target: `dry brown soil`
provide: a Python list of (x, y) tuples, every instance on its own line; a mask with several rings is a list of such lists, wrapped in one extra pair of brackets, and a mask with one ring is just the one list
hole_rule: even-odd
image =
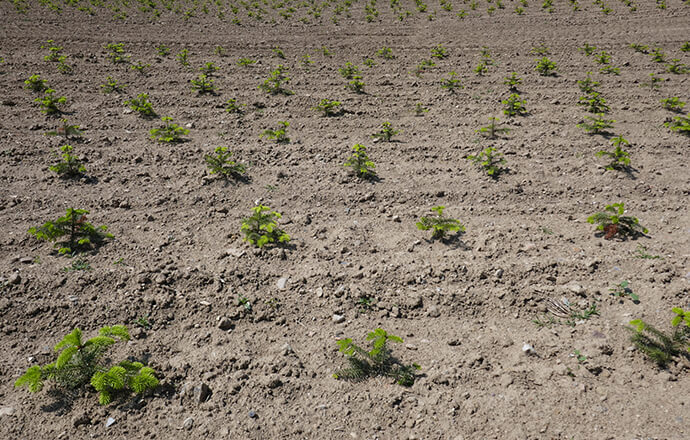
[[(128, 19), (116, 20), (102, 7), (92, 17), (66, 6), (60, 16), (37, 4), (18, 15), (9, 1), (0, 3), (0, 91), (0, 225), (0, 439), (690, 439), (690, 363), (681, 357), (660, 369), (632, 347), (627, 322), (638, 317), (668, 331), (673, 307), (690, 307), (689, 139), (662, 126), (674, 113), (662, 108), (660, 99), (674, 96), (690, 101), (688, 74), (668, 74), (663, 65), (631, 49), (630, 42), (662, 48), (667, 58), (690, 64), (690, 54), (679, 49), (690, 35), (690, 6), (673, 0), (660, 10), (652, 0), (636, 1), (637, 11), (611, 0), (609, 16), (586, 0), (575, 13), (568, 2), (555, 1), (553, 14), (531, 0), (524, 15), (515, 14), (516, 1), (488, 16), (485, 2), (474, 11), (459, 1), (449, 13), (432, 1), (433, 22), (403, 1), (413, 15), (399, 23), (386, 2), (379, 2), (379, 18), (368, 24), (362, 0), (334, 25), (330, 6), (319, 23), (303, 24), (304, 7), (289, 21), (266, 8), (278, 23), (257, 23), (242, 15), (242, 26), (199, 12), (188, 20), (167, 11), (153, 24), (132, 5)], [(113, 351), (112, 357), (144, 360), (157, 370), (162, 387), (144, 398), (126, 398), (101, 408), (92, 389), (65, 395), (49, 385), (39, 394), (13, 388), (14, 381), (30, 366), (54, 361), (53, 346), (76, 326), (93, 336), (102, 325), (127, 324), (134, 338)], [(379, 326), (405, 341), (392, 347), (397, 358), (422, 365), (413, 387), (405, 388), (382, 376), (355, 383), (333, 379), (332, 374), (347, 363), (335, 342), (347, 336), (366, 347), (365, 334)], [(27, 229), (63, 215), (68, 207), (89, 209), (89, 222), (108, 225), (115, 239), (81, 257), (92, 269), (65, 271), (74, 262), (28, 234)], [(66, 100), (63, 117), (85, 128), (84, 139), (68, 141), (85, 161), (88, 178), (65, 180), (48, 170), (63, 139), (43, 134), (58, 127), (60, 118), (44, 116), (23, 81), (37, 73)], [(632, 172), (606, 171), (597, 151), (611, 148), (610, 137), (588, 134), (576, 126), (588, 113), (578, 105), (578, 84), (590, 70), (611, 109), (607, 116), (616, 121), (611, 133), (629, 139)], [(243, 241), (239, 225), (257, 202), (284, 214), (280, 224), (292, 238), (289, 245), (258, 250)], [(636, 240), (604, 240), (585, 219), (618, 201), (650, 231)], [(167, 145), (150, 140), (149, 131), (160, 123), (129, 112), (122, 101), (146, 92), (157, 113), (191, 129), (186, 142)], [(208, 173), (203, 156), (224, 145), (249, 166), (247, 180), (225, 182)], [(465, 233), (443, 242), (416, 228), (416, 222), (438, 204), (467, 227)], [(367, 146), (380, 180), (360, 182), (342, 166), (356, 142)], [(507, 171), (493, 180), (465, 158), (491, 145), (505, 155)], [(503, 78), (516, 71), (528, 116), (504, 117), (502, 102), (509, 94)], [(547, 312), (548, 301), (566, 299), (579, 312), (594, 304), (599, 314), (571, 325)], [(279, 63), (289, 68), (291, 96), (267, 94), (257, 88)], [(189, 85), (205, 62), (216, 63), (215, 95), (198, 95)], [(578, 50), (586, 42), (608, 52), (621, 75), (600, 74), (598, 64)], [(122, 42), (131, 62), (150, 64), (143, 74), (108, 59), (104, 44)], [(338, 71), (347, 61), (360, 66), (366, 93), (350, 92)], [(50, 39), (61, 46), (74, 73), (62, 75), (40, 47)], [(557, 65), (557, 76), (539, 76), (531, 49), (544, 44)], [(475, 132), (495, 115), (511, 133), (488, 141)], [(289, 143), (279, 144), (259, 136), (280, 121), (289, 121)], [(344, 113), (327, 118), (312, 109), (323, 97), (341, 101)], [(374, 142), (372, 136), (385, 120), (401, 131), (391, 142)], [(613, 296), (608, 290), (626, 279), (641, 301)], [(128, 86), (123, 93), (104, 94), (100, 87), (109, 75)], [(438, 84), (454, 70), (465, 87), (452, 94)], [(473, 73), (486, 45), (494, 62), (483, 77)], [(246, 105), (244, 115), (226, 113), (224, 103), (231, 97)], [(191, 390), (205, 383), (211, 396), (200, 403)], [(411, 72), (426, 58), (436, 64), (418, 77)], [(431, 49), (441, 43), (448, 51), (446, 59), (431, 58)], [(375, 55), (382, 46), (391, 47), (396, 58), (386, 60)], [(645, 86), (652, 72), (665, 80), (658, 89)], [(191, 67), (181, 66), (175, 55), (187, 48)], [(240, 295), (252, 302), (251, 314), (237, 303)], [(159, 43), (172, 49), (167, 58), (155, 54)], [(248, 68), (236, 64), (242, 56), (258, 61)], [(430, 110), (419, 117), (413, 113), (417, 101)], [(309, 71), (300, 62), (307, 53), (313, 62)], [(275, 45), (284, 50), (285, 60), (274, 57)], [(464, 20), (455, 15), (462, 7), (469, 13)]]

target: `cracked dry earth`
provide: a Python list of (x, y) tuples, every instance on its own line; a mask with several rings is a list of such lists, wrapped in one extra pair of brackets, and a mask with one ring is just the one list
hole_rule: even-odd
[[(512, 11), (520, 4), (508, 1), (490, 17), (483, 3), (475, 11), (457, 0), (451, 13), (432, 2), (433, 22), (406, 0), (402, 6), (415, 13), (401, 22), (384, 1), (374, 22), (366, 22), (365, 2), (358, 2), (335, 24), (327, 7), (322, 19), (303, 24), (304, 7), (287, 21), (270, 8), (263, 23), (243, 16), (241, 26), (200, 12), (188, 19), (167, 10), (153, 23), (132, 5), (128, 17), (118, 21), (103, 7), (90, 16), (66, 5), (58, 15), (36, 2), (22, 15), (8, 1), (0, 2), (0, 90), (0, 225), (0, 439), (690, 439), (690, 364), (682, 356), (661, 369), (633, 348), (627, 324), (635, 317), (669, 330), (673, 307), (690, 307), (689, 138), (663, 127), (676, 114), (661, 107), (662, 98), (690, 99), (688, 74), (675, 74), (629, 46), (632, 42), (661, 48), (668, 58), (690, 65), (690, 53), (679, 50), (690, 34), (690, 6), (677, 0), (668, 0), (666, 10), (640, 0), (634, 13), (623, 3), (610, 1), (611, 14), (586, 1), (577, 12), (566, 2), (555, 2), (552, 14), (533, 1), (521, 16)], [(100, 407), (93, 389), (64, 394), (49, 385), (36, 395), (12, 385), (29, 366), (54, 361), (53, 346), (76, 326), (91, 337), (102, 325), (127, 324), (133, 340), (115, 347), (110, 357), (141, 359), (156, 370), (162, 386), (144, 398), (128, 397)], [(405, 340), (392, 346), (394, 356), (422, 367), (410, 388), (382, 376), (355, 383), (333, 379), (333, 373), (347, 364), (335, 341), (347, 337), (366, 347), (366, 333), (380, 327)], [(108, 226), (115, 239), (80, 257), (91, 269), (64, 271), (74, 262), (28, 234), (27, 229), (63, 215), (68, 207), (89, 209), (89, 222)], [(616, 122), (611, 132), (630, 141), (631, 172), (607, 171), (597, 151), (611, 148), (611, 137), (589, 135), (577, 126), (588, 113), (578, 103), (578, 84), (590, 71)], [(240, 224), (258, 202), (284, 214), (279, 224), (292, 238), (288, 245), (256, 249), (241, 239)], [(44, 116), (23, 81), (37, 73), (66, 100), (63, 117), (85, 129), (82, 140), (44, 135), (59, 126), (59, 117)], [(650, 231), (646, 236), (628, 240), (604, 240), (585, 219), (618, 201)], [(146, 92), (156, 112), (190, 129), (181, 144), (152, 142), (148, 134), (160, 121), (138, 117), (122, 103)], [(208, 173), (203, 157), (223, 145), (248, 167), (247, 180), (226, 182)], [(439, 204), (467, 230), (444, 243), (417, 229), (415, 223)], [(63, 180), (50, 171), (58, 147), (68, 142), (85, 162), (88, 178)], [(361, 182), (342, 166), (357, 142), (366, 145), (380, 179)], [(506, 171), (493, 180), (465, 158), (491, 146), (504, 155)], [(500, 103), (511, 95), (503, 79), (513, 71), (523, 80), (518, 89), (529, 114), (507, 118)], [(292, 95), (268, 94), (257, 88), (280, 63), (288, 69)], [(216, 64), (215, 94), (197, 94), (189, 83), (207, 61)], [(620, 75), (599, 73), (600, 65), (577, 49), (587, 43), (607, 52)], [(359, 67), (365, 87), (362, 95), (348, 89), (338, 70), (349, 61)], [(151, 64), (142, 73), (108, 59), (107, 43), (122, 43), (131, 63)], [(60, 46), (73, 73), (64, 75), (45, 59), (47, 39)], [(532, 48), (546, 46), (558, 75), (539, 76)], [(575, 312), (596, 307), (598, 314), (571, 322), (553, 313), (553, 303), (566, 304)], [(509, 132), (492, 141), (475, 132), (494, 115)], [(343, 112), (327, 118), (312, 109), (324, 97), (342, 102)], [(278, 144), (259, 135), (287, 120), (290, 142)], [(372, 136), (386, 120), (400, 131), (390, 142), (375, 142)], [(612, 295), (609, 290), (626, 280), (640, 302)], [(438, 86), (454, 70), (464, 87), (453, 93)], [(121, 94), (101, 92), (108, 75), (128, 86)], [(474, 72), (485, 46), (493, 62), (482, 77)], [(242, 115), (225, 112), (225, 102), (232, 98), (245, 105)], [(415, 67), (428, 58), (436, 64), (416, 77)], [(441, 43), (448, 57), (431, 58), (431, 50)], [(187, 48), (190, 66), (182, 66), (175, 56)], [(375, 52), (387, 45), (395, 58), (384, 59)], [(658, 88), (649, 87), (651, 72), (663, 80)], [(252, 303), (251, 313), (237, 303), (240, 296)], [(160, 43), (171, 48), (167, 57), (156, 54)], [(248, 67), (236, 64), (241, 57), (257, 61)], [(418, 101), (429, 111), (418, 115), (413, 111)], [(273, 48), (280, 47), (286, 58), (276, 58)]]

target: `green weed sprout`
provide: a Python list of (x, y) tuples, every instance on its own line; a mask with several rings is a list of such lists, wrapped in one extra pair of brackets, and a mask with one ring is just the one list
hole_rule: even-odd
[(106, 83), (101, 85), (103, 92), (107, 94), (115, 92), (120, 94), (128, 85), (118, 83), (118, 81), (114, 79), (109, 75), (106, 79)]
[(232, 152), (228, 151), (228, 147), (217, 147), (214, 151), (215, 155), (205, 155), (204, 159), (209, 169), (211, 174), (217, 174), (226, 179), (231, 177), (237, 179), (242, 178), (246, 172), (246, 165), (231, 160)]
[(506, 77), (505, 78), (504, 84), (508, 86), (510, 90), (514, 92), (517, 91), (518, 86), (522, 83), (521, 77), (520, 79), (515, 72), (512, 72), (510, 76)]
[(630, 283), (627, 281), (623, 281), (609, 290), (612, 295), (619, 297), (624, 297), (629, 296), (635, 303), (639, 302), (639, 296), (633, 292), (629, 285)]
[(251, 65), (256, 63), (256, 60), (255, 60), (248, 58), (242, 57), (238, 59), (237, 64), (238, 65), (244, 67), (246, 67), (251, 66)]
[(82, 136), (83, 132), (78, 125), (74, 125), (68, 124), (68, 120), (66, 118), (62, 118), (60, 121), (62, 125), (55, 130), (44, 133), (48, 136), (62, 136), (66, 138), (64, 139), (69, 139), (70, 137), (79, 138)]
[(498, 134), (507, 134), (510, 130), (507, 128), (502, 128), (498, 126), (499, 119), (495, 117), (489, 117), (489, 125), (480, 128), (476, 131), (483, 135), (488, 137), (490, 139), (496, 139), (498, 136)]
[(283, 86), (291, 81), (287, 74), (287, 68), (282, 65), (278, 65), (268, 78), (258, 88), (270, 94), (278, 94), (291, 95), (294, 93)]
[(276, 242), (283, 243), (290, 241), (290, 236), (277, 227), (277, 220), (281, 218), (281, 214), (270, 210), (268, 206), (259, 205), (251, 209), (255, 212), (251, 217), (245, 218), (242, 223), (241, 230), (245, 235), (244, 240), (255, 246), (260, 248), (267, 244)]
[(578, 105), (585, 107), (586, 111), (591, 113), (600, 114), (607, 113), (610, 109), (606, 103), (606, 100), (602, 97), (600, 93), (594, 91), (589, 94), (585, 96), (579, 98)]
[(615, 149), (611, 152), (603, 150), (596, 153), (596, 157), (609, 157), (612, 161), (604, 168), (607, 170), (626, 170), (629, 166), (630, 162), (629, 153), (623, 151), (621, 145), (629, 145), (629, 142), (621, 136), (617, 136), (612, 141)]
[(377, 55), (382, 58), (387, 59), (393, 59), (394, 57), (392, 49), (389, 47), (384, 46), (376, 52)]
[(399, 384), (403, 386), (413, 386), (415, 379), (415, 371), (422, 368), (416, 363), (409, 365), (403, 364), (393, 356), (388, 345), (389, 342), (402, 343), (403, 339), (390, 334), (378, 327), (375, 331), (368, 333), (367, 340), (372, 342), (372, 350), (368, 351), (354, 344), (351, 338), (342, 339), (338, 341), (339, 351), (347, 357), (349, 367), (338, 371), (333, 376), (334, 378), (355, 381), (361, 381), (370, 377), (383, 376), (392, 378)]
[(537, 60), (537, 64), (535, 70), (542, 76), (555, 76), (557, 67), (555, 62), (551, 61), (548, 57), (543, 57)]
[(66, 103), (66, 97), (63, 96), (59, 97), (54, 96), (55, 90), (51, 89), (46, 89), (45, 93), (43, 98), (36, 98), (34, 101), (40, 103), (41, 109), (42, 112), (47, 115), (53, 115), (61, 113), (61, 111), (57, 105)]
[(681, 112), (686, 103), (682, 101), (677, 97), (671, 97), (660, 100), (664, 108), (671, 111), (677, 112)]
[(116, 64), (123, 63), (127, 62), (128, 58), (125, 54), (124, 45), (123, 43), (108, 43), (104, 48), (109, 51), (108, 56), (112, 63)]
[(26, 86), (25, 88), (34, 92), (41, 92), (47, 89), (46, 83), (47, 81), (40, 78), (40, 75), (36, 74), (37, 75), (31, 75), (25, 82)]
[(448, 56), (447, 49), (442, 45), (440, 44), (435, 47), (431, 49), (431, 56), (436, 58), (443, 59), (447, 57)]
[(588, 223), (597, 225), (597, 230), (603, 232), (606, 241), (618, 236), (624, 239), (628, 237), (636, 237), (647, 233), (648, 229), (639, 224), (639, 220), (635, 217), (629, 216), (624, 216), (624, 203), (616, 203), (605, 207), (605, 212), (599, 212), (587, 218)]
[(663, 124), (672, 131), (675, 132), (686, 135), (690, 135), (690, 113), (686, 116), (678, 116)]
[(503, 170), (499, 165), (504, 165), (506, 162), (501, 153), (497, 153), (495, 148), (491, 147), (490, 146), (477, 155), (468, 155), (466, 159), (471, 161), (483, 168), (487, 175), (491, 177), (496, 178)]
[(227, 100), (225, 104), (225, 108), (226, 112), (239, 114), (243, 113), (243, 107), (247, 106), (245, 105), (247, 104), (239, 104), (235, 98), (231, 98)]
[(192, 89), (196, 91), (199, 94), (215, 94), (215, 87), (213, 84), (213, 79), (209, 78), (206, 74), (200, 74), (197, 78), (190, 81), (192, 85)]
[(311, 109), (316, 110), (322, 112), (324, 117), (333, 116), (339, 113), (339, 109), (337, 109), (341, 106), (341, 102), (325, 98), (320, 101), (318, 105)]
[(390, 142), (393, 136), (401, 132), (392, 128), (392, 124), (386, 121), (382, 123), (380, 131), (371, 136), (374, 138), (386, 142)]
[(585, 121), (584, 121), (576, 126), (583, 129), (590, 135), (606, 133), (608, 129), (613, 127), (613, 123), (617, 121), (610, 119), (604, 119), (604, 113), (598, 113), (595, 117), (589, 116), (585, 116)]
[(353, 147), (353, 154), (343, 165), (352, 169), (356, 176), (362, 179), (370, 179), (376, 177), (376, 172), (374, 171), (375, 165), (373, 161), (371, 161), (367, 154), (365, 145), (355, 144)]
[(269, 129), (265, 130), (260, 137), (265, 137), (276, 141), (276, 143), (289, 143), (290, 139), (287, 135), (287, 129), (290, 124), (286, 121), (278, 121), (278, 126), (275, 130)]
[(88, 210), (68, 208), (65, 216), (61, 217), (54, 221), (49, 221), (40, 226), (29, 228), (28, 233), (40, 240), (50, 241), (55, 243), (54, 247), (58, 248), (58, 253), (63, 254), (69, 254), (95, 246), (102, 244), (104, 240), (113, 238), (113, 234), (107, 233), (107, 227), (103, 225), (97, 228), (86, 221), (89, 213)]
[(79, 176), (87, 172), (83, 164), (78, 158), (77, 156), (72, 155), (73, 147), (69, 145), (60, 146), (62, 160), (56, 164), (49, 167), (50, 170), (57, 173), (58, 175), (69, 178)]
[(118, 341), (128, 341), (130, 337), (126, 327), (119, 325), (100, 328), (98, 336), (84, 341), (82, 331), (77, 327), (55, 346), (55, 350), (60, 352), (56, 361), (44, 366), (32, 365), (15, 383), (15, 387), (27, 387), (31, 393), (41, 391), (46, 381), (55, 382), (57, 386), (63, 389), (76, 389), (90, 384), (99, 394), (99, 404), (108, 405), (116, 395), (133, 391), (137, 394), (142, 394), (157, 387), (159, 382), (153, 369), (138, 362), (123, 361), (109, 368), (102, 362), (107, 349)]
[(136, 98), (131, 98), (130, 100), (124, 101), (124, 105), (129, 106), (132, 110), (137, 112), (142, 117), (147, 118), (151, 118), (157, 116), (153, 108), (152, 103), (148, 101), (148, 94), (142, 93), (138, 94)]
[(461, 84), (461, 80), (457, 78), (457, 72), (451, 71), (448, 77), (441, 80), (441, 87), (447, 90), (453, 94), (456, 90), (464, 88)]
[(510, 116), (523, 116), (527, 114), (527, 111), (525, 107), (525, 100), (522, 100), (520, 94), (512, 93), (507, 99), (502, 101), (505, 106), (503, 111), (505, 115)]
[(350, 80), (352, 79), (356, 76), (360, 75), (360, 73), (359, 68), (355, 65), (349, 62), (347, 62), (344, 67), (340, 68), (339, 67), (339, 72), (343, 78)]
[(586, 56), (590, 56), (595, 52), (597, 48), (594, 46), (587, 43), (585, 43), (583, 47), (579, 48), (579, 51), (583, 52), (585, 55)]
[(416, 223), (417, 229), (425, 231), (433, 229), (432, 239), (443, 239), (447, 233), (457, 231), (464, 232), (465, 228), (458, 220), (443, 216), (444, 206), (437, 206), (430, 209), (437, 214), (433, 217), (421, 217), (419, 222)]

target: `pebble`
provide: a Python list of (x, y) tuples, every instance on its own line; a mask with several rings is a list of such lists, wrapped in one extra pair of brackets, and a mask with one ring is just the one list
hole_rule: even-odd
[(251, 418), (255, 418), (257, 417), (257, 413), (255, 411), (251, 410), (250, 410), (248, 414), (249, 417)]
[(12, 274), (11, 274), (8, 279), (8, 283), (12, 285), (16, 285), (20, 283), (21, 281), (21, 277), (18, 272), (17, 274), (16, 272)]
[(207, 401), (210, 397), (212, 393), (211, 389), (206, 385), (206, 384), (202, 383), (194, 387), (193, 391), (194, 401), (198, 403), (202, 403)]
[(287, 277), (281, 277), (277, 282), (276, 284), (278, 289), (282, 290), (286, 289), (286, 287), (288, 279)]
[(77, 427), (81, 425), (86, 425), (91, 423), (90, 419), (87, 413), (85, 412), (80, 413), (82, 414), (75, 415), (72, 419), (72, 423), (74, 427)]
[(19, 259), (19, 262), (23, 264), (29, 264), (33, 263), (34, 259), (31, 257), (23, 257)]
[(106, 422), (106, 428), (111, 426), (117, 421), (114, 418), (110, 417), (109, 416)]
[(336, 323), (341, 323), (345, 321), (345, 317), (344, 315), (334, 314), (332, 317), (333, 322)]
[(572, 283), (567, 285), (568, 290), (576, 294), (581, 295), (585, 293), (585, 288), (582, 286), (576, 283)]
[(433, 305), (429, 307), (428, 311), (428, 315), (433, 318), (436, 318), (440, 316), (440, 311), (436, 305)]
[(187, 417), (183, 422), (182, 428), (187, 430), (191, 430), (193, 428), (194, 420), (192, 417)]
[(522, 349), (523, 352), (528, 355), (532, 355), (536, 354), (536, 352), (533, 346), (527, 343), (524, 343)]
[(14, 407), (2, 407), (4, 408), (0, 408), (0, 417), (6, 416), (10, 416), (14, 415), (16, 411)]
[(218, 328), (222, 330), (227, 330), (231, 329), (233, 325), (231, 320), (228, 317), (224, 317), (220, 319), (218, 324)]

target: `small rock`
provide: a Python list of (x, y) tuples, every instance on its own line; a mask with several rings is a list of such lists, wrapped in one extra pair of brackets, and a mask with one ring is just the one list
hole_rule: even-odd
[(193, 391), (194, 401), (198, 403), (202, 403), (207, 401), (210, 397), (212, 393), (211, 389), (206, 385), (206, 384), (202, 383), (196, 386), (195, 386)]
[(248, 414), (249, 417), (251, 418), (255, 418), (257, 417), (257, 413), (255, 411), (251, 410), (250, 410)]
[(20, 273), (15, 272), (10, 275), (8, 279), (8, 283), (12, 285), (16, 285), (20, 283), (21, 281), (21, 276), (18, 274)]
[(276, 284), (278, 289), (282, 290), (286, 289), (286, 287), (288, 279), (287, 277), (281, 277), (277, 282)]
[(218, 326), (219, 329), (224, 330), (229, 330), (233, 327), (233, 323), (230, 319), (226, 317), (222, 317), (219, 321)]
[(527, 354), (528, 355), (532, 355), (536, 354), (536, 352), (533, 346), (527, 343), (524, 343), (522, 349), (523, 353)]
[(229, 248), (228, 250), (227, 248), (225, 255), (230, 256), (237, 258), (238, 258), (242, 257), (245, 253), (245, 251), (240, 249), (234, 248)]
[(436, 318), (440, 316), (440, 311), (436, 305), (433, 305), (429, 307), (428, 312), (428, 316), (433, 317), (431, 318)]
[(392, 221), (399, 223), (401, 222), (400, 216), (396, 215), (395, 215), (392, 217)]
[(270, 389), (274, 389), (280, 387), (283, 383), (280, 378), (279, 376), (274, 374), (265, 378), (263, 382), (264, 386)]
[(504, 270), (502, 269), (497, 269), (495, 273), (495, 277), (501, 279), (504, 273)]
[(568, 290), (578, 295), (584, 295), (585, 291), (584, 287), (576, 283), (571, 283), (566, 286)]
[(10, 416), (14, 415), (16, 411), (14, 407), (2, 407), (4, 408), (0, 408), (0, 417), (6, 416)]
[(19, 262), (23, 264), (29, 264), (33, 263), (34, 259), (30, 257), (23, 257), (19, 259)]
[(182, 429), (190, 430), (193, 428), (194, 420), (192, 417), (187, 417), (183, 422)]
[(345, 317), (344, 315), (334, 314), (332, 317), (333, 322), (336, 323), (341, 323), (345, 321)]
[(105, 425), (106, 425), (106, 429), (107, 428), (113, 425), (116, 421), (114, 418), (110, 417), (108, 417), (108, 418)]
[(157, 274), (154, 280), (156, 284), (161, 285), (163, 285), (167, 283), (167, 278), (164, 274), (160, 273), (158, 274)]

